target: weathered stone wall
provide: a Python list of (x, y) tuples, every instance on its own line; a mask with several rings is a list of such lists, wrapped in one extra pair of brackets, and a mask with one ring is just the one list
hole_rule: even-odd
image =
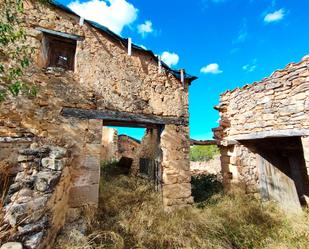
[(189, 135), (189, 131), (188, 127), (179, 126), (171, 125), (167, 125), (161, 135), (162, 162), (163, 174), (162, 178), (163, 182), (162, 190), (163, 192), (163, 201), (165, 205), (166, 210), (168, 211), (180, 206), (193, 203), (193, 199), (191, 196), (191, 178), (189, 158), (190, 142)]
[(118, 158), (118, 139), (117, 130), (112, 128), (107, 127), (103, 127), (102, 130), (101, 152), (101, 160), (104, 161), (111, 161)]
[[(144, 114), (152, 114), (160, 116), (181, 118), (188, 121), (188, 92), (187, 81), (184, 85), (168, 71), (158, 72), (158, 65), (149, 54), (134, 50), (132, 56), (127, 56), (127, 48), (105, 33), (94, 28), (87, 23), (80, 27), (78, 17), (49, 5), (43, 6), (26, 0), (23, 26), (28, 35), (24, 44), (34, 49), (31, 65), (24, 75), (24, 82), (36, 85), (39, 89), (38, 95), (31, 99), (21, 96), (14, 98), (8, 96), (7, 100), (1, 104), (0, 115), (0, 137), (9, 137), (16, 138), (31, 135), (49, 144), (65, 147), (71, 151), (72, 162), (69, 168), (72, 181), (68, 188), (70, 192), (69, 205), (75, 207), (85, 204), (97, 204), (98, 198), (98, 187), (100, 172), (100, 159), (102, 132), (102, 120), (92, 119), (88, 120), (61, 116), (63, 107), (97, 110), (112, 110)], [(77, 42), (77, 49), (75, 57), (75, 72), (42, 68), (42, 54), (43, 34), (35, 28), (40, 27), (82, 36), (85, 40)], [(168, 125), (166, 133), (174, 133), (171, 141), (164, 140), (163, 144), (165, 156), (168, 160), (164, 162), (165, 167), (170, 169), (177, 168), (180, 161), (184, 166), (188, 165), (187, 147), (188, 131), (187, 127)], [(185, 195), (177, 194), (175, 198), (181, 203), (190, 197), (190, 180), (186, 169), (186, 178), (180, 177), (173, 189), (176, 192), (186, 189)], [(169, 190), (168, 199), (173, 199), (173, 193)], [(178, 154), (176, 160), (170, 153)]]
[(190, 161), (190, 170), (193, 176), (194, 175), (207, 174), (211, 174), (216, 175), (220, 177), (221, 173), (221, 165), (220, 156), (215, 156), (214, 158), (208, 161)]
[(137, 155), (141, 142), (129, 136), (125, 135), (119, 135), (118, 138), (118, 156), (119, 158), (124, 157), (132, 158), (132, 159), (136, 158), (136, 153)]
[[(67, 149), (53, 146), (40, 146), (36, 143), (32, 143), (30, 147), (19, 151), (18, 162), (20, 166), (20, 170), (15, 177), (13, 183), (10, 187), (5, 201), (4, 212), (5, 212), (4, 221), (1, 228), (0, 244), (2, 239), (22, 242), (25, 248), (49, 248), (57, 233), (64, 223), (65, 215), (64, 211), (67, 207), (67, 202), (69, 194), (70, 176), (68, 166), (71, 162)], [(15, 229), (17, 230), (14, 234), (10, 231)]]
[[(79, 26), (79, 18), (50, 5), (42, 6), (30, 0), (25, 2), (25, 13), (22, 24), (27, 34), (27, 40), (22, 44), (34, 49), (30, 66), (25, 73), (23, 81), (39, 88), (36, 98), (28, 98), (24, 96), (12, 97), (8, 95), (6, 101), (0, 104), (0, 143), (7, 138), (11, 139), (11, 145), (19, 138), (32, 137), (43, 145), (47, 144), (66, 149), (69, 160), (63, 169), (52, 169), (47, 166), (37, 169), (37, 165), (52, 163), (55, 158), (47, 159), (50, 154), (28, 160), (24, 171), (19, 173), (15, 179), (15, 183), (34, 183), (35, 189), (27, 191), (27, 184), (21, 189), (12, 190), (15, 185), (11, 186), (7, 207), (15, 208), (5, 208), (8, 225), (13, 226), (17, 225), (18, 232), (13, 239), (20, 241), (29, 248), (52, 248), (52, 239), (63, 224), (68, 208), (80, 207), (85, 204), (96, 206), (98, 202), (98, 197), (100, 174), (100, 164), (103, 120), (66, 117), (62, 115), (63, 107), (91, 110), (112, 110), (140, 114), (151, 114), (163, 117), (173, 117), (188, 121), (188, 82), (183, 83), (168, 71), (158, 72), (157, 62), (147, 53), (133, 49), (132, 57), (127, 55), (127, 48), (107, 34), (92, 27), (86, 22), (83, 26)], [(161, 139), (163, 155), (163, 168), (167, 170), (163, 182), (164, 203), (168, 210), (175, 207), (192, 203), (188, 152), (189, 148), (188, 126), (167, 125)], [(44, 67), (42, 51), (43, 47), (43, 33), (37, 30), (37, 27), (83, 36), (84, 41), (78, 41), (75, 59), (74, 72)], [(0, 159), (9, 159), (14, 169), (18, 160), (17, 151), (30, 144), (12, 146), (7, 143), (1, 145), (6, 151), (0, 152)], [(43, 206), (45, 211), (34, 220), (14, 221), (30, 214), (33, 207), (40, 213)], [(18, 202), (18, 206), (14, 207), (13, 196)], [(2, 155), (11, 151), (10, 156)], [(18, 195), (22, 192), (23, 199)]]
[(220, 158), (221, 162), (221, 167), (224, 185), (227, 190), (233, 185), (241, 186), (247, 192), (257, 192), (259, 188), (259, 182), (258, 171), (256, 161), (256, 154), (249, 148), (243, 145), (238, 144), (233, 146), (223, 147), (220, 148), (221, 156)]
[(276, 131), (290, 131), (291, 135), (297, 130), (308, 130), (309, 126), (309, 121), (308, 117), (309, 109), (309, 55), (300, 62), (296, 64), (289, 64), (285, 69), (274, 72), (270, 77), (266, 78), (261, 82), (259, 82), (229, 91), (221, 95), (220, 104), (216, 107), (220, 112), (221, 121), (219, 129), (215, 129), (215, 135), (217, 139), (222, 139), (227, 140), (232, 139), (236, 139), (241, 135), (256, 133), (260, 133), (265, 136)]
[[(271, 137), (298, 137), (303, 136), (309, 133), (309, 56), (305, 56), (300, 63), (291, 63), (285, 69), (276, 71), (269, 77), (259, 82), (236, 89), (232, 91), (228, 91), (221, 95), (220, 104), (214, 108), (220, 111), (220, 127), (214, 129), (215, 138), (221, 143), (221, 162), (224, 181), (226, 187), (230, 187), (232, 183), (245, 185), (246, 190), (250, 192), (255, 191), (259, 188), (259, 170), (257, 167), (257, 155), (254, 149), (247, 145), (246, 141), (253, 140), (266, 138)], [(306, 159), (306, 139), (304, 136), (303, 141), (303, 145)]]
[(131, 171), (133, 175), (137, 175), (139, 173), (140, 159), (141, 158), (145, 158), (158, 161), (159, 162), (161, 162), (160, 137), (159, 130), (157, 129), (147, 129), (145, 134), (141, 141), (141, 142), (136, 153), (135, 152), (134, 160), (133, 162)]
[[(25, 7), (27, 15), (25, 25), (25, 29), (29, 34), (28, 43), (35, 48), (34, 58), (39, 65), (41, 54), (43, 33), (34, 29), (37, 27), (42, 27), (47, 29), (59, 31), (82, 36), (85, 40), (77, 42), (77, 48), (75, 60), (75, 85), (89, 91), (88, 98), (90, 105), (84, 105), (84, 108), (91, 108), (115, 110), (136, 113), (153, 114), (165, 116), (188, 117), (188, 103), (187, 92), (182, 85), (181, 82), (168, 72), (158, 73), (158, 67), (156, 62), (147, 54), (140, 51), (133, 50), (132, 56), (127, 56), (127, 48), (103, 32), (96, 29), (86, 23), (82, 26), (79, 26), (79, 18), (53, 7), (33, 5), (29, 3)], [(66, 106), (76, 107), (81, 101), (74, 102), (75, 99), (67, 98)], [(69, 91), (70, 96), (75, 93)]]

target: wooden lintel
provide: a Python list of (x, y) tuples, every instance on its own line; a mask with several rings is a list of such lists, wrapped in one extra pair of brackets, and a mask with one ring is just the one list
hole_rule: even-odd
[(105, 125), (114, 126), (137, 127), (155, 127), (172, 124), (177, 125), (188, 125), (188, 121), (184, 118), (172, 117), (165, 117), (153, 115), (136, 114), (132, 113), (116, 111), (106, 110), (93, 110), (87, 109), (67, 108), (63, 108), (61, 113), (63, 116), (80, 118), (83, 119), (102, 119), (104, 124)]
[(251, 140), (268, 138), (272, 138), (289, 137), (297, 137), (308, 136), (309, 134), (309, 130), (307, 129), (292, 129), (288, 130), (282, 130), (264, 131), (246, 134), (244, 134), (232, 136), (227, 137), (226, 140), (235, 140), (239, 141), (246, 140)]
[(103, 125), (106, 126), (123, 127), (143, 128), (153, 128), (155, 129), (160, 127), (162, 125), (147, 124), (143, 123), (129, 122), (124, 122), (114, 121), (106, 120), (106, 118), (103, 122)]
[(37, 27), (36, 30), (40, 31), (47, 34), (58, 36), (65, 38), (74, 40), (79, 41), (83, 41), (84, 39), (84, 37), (78, 35), (66, 33), (53, 30), (46, 29), (41, 27)]
[(191, 145), (216, 145), (218, 144), (216, 140), (197, 140), (191, 139), (190, 142)]

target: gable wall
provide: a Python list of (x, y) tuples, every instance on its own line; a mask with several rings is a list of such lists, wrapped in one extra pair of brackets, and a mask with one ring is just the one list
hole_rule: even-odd
[[(35, 50), (34, 57), (36, 64), (40, 65), (41, 61), (41, 52), (42, 32), (35, 30), (35, 27), (41, 27), (52, 30), (60, 31), (85, 37), (84, 41), (78, 41), (75, 64), (75, 71), (74, 75), (76, 88), (81, 87), (93, 97), (93, 101), (98, 109), (107, 109), (137, 113), (151, 114), (167, 116), (182, 117), (188, 117), (188, 102), (187, 89), (184, 88), (179, 80), (169, 73), (158, 73), (158, 67), (154, 59), (145, 53), (133, 50), (133, 56), (127, 56), (127, 48), (122, 45), (119, 41), (114, 41), (104, 33), (92, 27), (86, 23), (82, 26), (79, 26), (79, 18), (52, 7), (45, 7), (35, 6), (29, 4), (25, 6), (27, 14), (26, 19), (27, 23), (26, 30), (33, 37), (28, 41)], [(75, 104), (70, 98), (66, 104), (67, 105)]]

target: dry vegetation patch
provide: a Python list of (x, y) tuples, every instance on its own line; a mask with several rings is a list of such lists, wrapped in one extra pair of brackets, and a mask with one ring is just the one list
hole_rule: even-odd
[(151, 184), (145, 180), (117, 174), (105, 176), (102, 180), (101, 191), (100, 207), (97, 213), (90, 213), (91, 223), (88, 236), (82, 236), (78, 231), (72, 231), (67, 235), (58, 238), (59, 248), (68, 249), (95, 248), (128, 249), (136, 248), (143, 249), (193, 249), (204, 248), (229, 249), (292, 248), (298, 248), (302, 249), (309, 248), (308, 226), (309, 222), (308, 213), (300, 217), (287, 217), (277, 209), (273, 203), (263, 203), (254, 197), (244, 196), (238, 193), (226, 194), (221, 193), (207, 197), (204, 203), (170, 213), (165, 213), (162, 208), (160, 193), (154, 192)]

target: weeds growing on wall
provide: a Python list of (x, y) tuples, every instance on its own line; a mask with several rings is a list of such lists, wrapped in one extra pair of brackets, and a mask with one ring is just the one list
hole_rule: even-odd
[[(27, 35), (26, 31), (23, 27), (26, 20), (24, 14), (24, 0), (2, 0), (0, 3), (0, 103), (4, 101), (9, 95), (15, 97), (22, 94), (28, 97), (33, 97), (37, 95), (38, 87), (33, 84), (26, 83), (23, 79), (25, 71), (29, 66), (31, 62), (30, 59), (33, 49), (26, 44), (25, 43)], [(47, 4), (50, 0), (32, 0), (42, 4)]]
[[(75, 230), (64, 236), (58, 238), (58, 244), (64, 249), (90, 249), (94, 248), (123, 249), (205, 249), (209, 248), (218, 249), (279, 249), (283, 248), (292, 249), (298, 248), (302, 249), (309, 248), (309, 241), (308, 214), (298, 217), (286, 217), (271, 203), (262, 203), (253, 197), (243, 196), (235, 192), (228, 195), (222, 193), (213, 195), (205, 200), (203, 205), (200, 209), (197, 205), (170, 213), (165, 213), (162, 208), (160, 194), (153, 191), (153, 186), (145, 180), (121, 175), (114, 175), (106, 179), (102, 179), (102, 187), (100, 197), (100, 206), (97, 213), (93, 213), (89, 216), (92, 220), (88, 236), (84, 236)], [(209, 183), (195, 186), (197, 188), (204, 188)]]

